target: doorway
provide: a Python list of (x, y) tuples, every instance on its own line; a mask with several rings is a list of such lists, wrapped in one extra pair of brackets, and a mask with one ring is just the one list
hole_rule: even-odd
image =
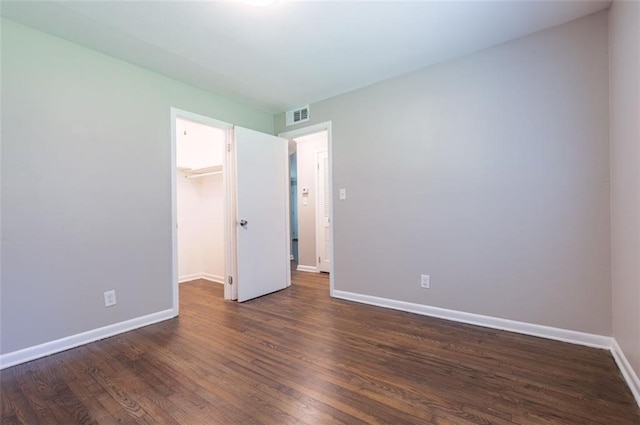
[(325, 122), (320, 124), (282, 133), (278, 136), (289, 139), (290, 166), (291, 220), (291, 231), (290, 240), (295, 268), (299, 271), (317, 273), (329, 273), (331, 293), (333, 293), (333, 245), (332, 204), (331, 122)]
[[(286, 139), (237, 126), (171, 107), (171, 142), (172, 266), (173, 309), (175, 315), (179, 315), (179, 282), (198, 277), (223, 283), (225, 299), (243, 302), (290, 286), (291, 280), (289, 265), (289, 207), (288, 178), (289, 168)], [(195, 200), (194, 192), (209, 190), (214, 184), (220, 201), (214, 205), (215, 213), (208, 211), (200, 214), (210, 227), (214, 226), (217, 242), (208, 237), (202, 226), (194, 226), (197, 220), (182, 211), (183, 218), (178, 219), (178, 197), (196, 202), (203, 211), (216, 203), (210, 198)], [(179, 252), (179, 238), (182, 245), (195, 240), (198, 233), (204, 236), (204, 243), (200, 238), (200, 250), (209, 250), (214, 243), (219, 250), (213, 265), (218, 268), (211, 272), (204, 268), (212, 264), (202, 261), (197, 269), (198, 259)], [(189, 135), (190, 131), (210, 134), (194, 144), (213, 143), (204, 150), (184, 154), (178, 149), (179, 139)], [(189, 181), (190, 186), (178, 189), (178, 178)], [(201, 180), (195, 186), (194, 181), (211, 177), (211, 181)], [(195, 271), (187, 271), (187, 267), (195, 267)], [(205, 253), (206, 261), (213, 258)], [(222, 231), (217, 224), (222, 221)]]
[(289, 162), (290, 190), (289, 194), (290, 200), (290, 238), (291, 242), (290, 247), (291, 253), (290, 258), (294, 266), (297, 266), (299, 258), (298, 251), (298, 208), (297, 201), (298, 197), (297, 182), (297, 162), (296, 145), (294, 141), (289, 141)]
[(224, 211), (225, 207), (224, 186), (224, 155), (226, 143), (226, 134), (224, 130), (214, 126), (178, 117), (175, 121), (176, 133), (176, 198), (177, 220), (178, 274), (178, 282), (182, 283), (201, 280), (224, 285), (225, 264)]
[[(231, 249), (228, 226), (230, 202), (227, 176), (232, 165), (228, 163), (228, 156), (225, 148), (230, 140), (233, 125), (197, 114), (171, 107), (171, 196), (172, 220), (172, 305), (175, 316), (179, 314), (179, 282), (201, 277), (211, 281), (224, 283), (224, 299), (231, 299), (227, 283), (229, 253)], [(200, 211), (198, 222), (208, 221), (207, 225), (214, 228), (218, 236), (203, 238), (193, 234), (202, 228), (189, 220), (189, 210), (206, 203), (208, 212), (213, 207), (219, 214), (219, 208), (211, 205), (215, 198), (220, 198), (217, 203), (222, 210), (222, 235), (218, 233), (221, 229), (215, 224), (218, 220)], [(210, 252), (216, 248), (210, 246), (202, 247), (206, 244), (214, 244), (220, 249), (220, 235), (222, 239), (222, 254), (213, 259), (203, 251)], [(210, 191), (211, 182), (216, 186), (216, 195), (202, 198), (202, 187), (206, 193)], [(179, 247), (184, 247), (187, 243), (193, 249), (200, 250), (200, 258), (188, 250), (181, 253)], [(194, 145), (178, 152), (179, 137), (185, 143)], [(182, 218), (178, 218), (178, 195), (179, 191), (183, 202), (180, 206)], [(219, 184), (221, 179), (221, 193)]]

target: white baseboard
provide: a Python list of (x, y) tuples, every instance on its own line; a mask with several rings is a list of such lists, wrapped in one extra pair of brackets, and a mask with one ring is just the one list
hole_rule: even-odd
[(625, 380), (630, 388), (633, 395), (638, 405), (640, 406), (640, 378), (631, 366), (623, 352), (617, 341), (613, 337), (613, 342), (611, 350), (613, 356)]
[(397, 310), (480, 326), (571, 343), (586, 346), (610, 350), (620, 370), (638, 405), (640, 406), (640, 378), (631, 366), (616, 340), (611, 337), (522, 322), (452, 310), (378, 297), (342, 291), (334, 290), (331, 296), (337, 298)]
[(218, 283), (223, 284), (225, 280), (223, 276), (220, 276), (207, 273), (203, 273), (201, 276), (203, 279)]
[[(614, 338), (598, 335), (527, 323), (430, 306), (336, 290), (331, 295), (336, 298), (397, 310), (475, 325), (567, 342), (592, 347), (610, 349), (615, 360), (636, 401), (640, 407), (640, 379), (631, 366), (617, 342)], [(63, 351), (175, 317), (173, 309), (163, 311), (132, 319), (23, 349), (0, 355), (0, 370)], [(218, 277), (210, 274), (203, 277), (214, 281)]]
[(176, 316), (172, 308), (162, 311), (95, 329), (23, 349), (0, 355), (0, 369), (2, 369), (50, 355), (112, 336), (126, 332), (172, 318)]
[(522, 322), (447, 309), (366, 295), (342, 291), (334, 290), (333, 295), (336, 298), (398, 310), (470, 324), (556, 340), (598, 348), (611, 349), (613, 338), (605, 336)]
[(297, 271), (308, 272), (318, 273), (318, 270), (316, 266), (310, 266), (302, 265), (298, 265), (296, 269)]
[(178, 282), (181, 283), (187, 282), (200, 279), (203, 279), (219, 283), (224, 283), (224, 277), (207, 273), (195, 273), (191, 274), (183, 275), (178, 278)]
[(180, 276), (179, 275), (178, 281), (179, 283), (183, 283), (189, 281), (196, 280), (202, 278), (202, 273), (191, 273), (193, 274), (188, 274)]

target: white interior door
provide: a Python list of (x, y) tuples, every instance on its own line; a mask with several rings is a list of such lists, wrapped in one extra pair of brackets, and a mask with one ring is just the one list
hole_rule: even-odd
[(288, 218), (289, 214), (288, 197), (289, 184), (288, 169), (288, 143), (285, 139), (235, 126), (236, 188), (237, 269), (236, 276), (238, 301), (242, 302), (283, 289), (290, 285), (289, 234)]
[(331, 233), (330, 228), (329, 187), (329, 174), (328, 155), (327, 151), (322, 151), (317, 153), (318, 161), (318, 191), (317, 214), (317, 224), (316, 247), (318, 255), (318, 270), (321, 272), (330, 272), (330, 237)]

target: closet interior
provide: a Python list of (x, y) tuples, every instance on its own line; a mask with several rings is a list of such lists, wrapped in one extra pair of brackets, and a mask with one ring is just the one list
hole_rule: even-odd
[(213, 282), (224, 283), (224, 196), (223, 167), (225, 139), (226, 135), (224, 130), (179, 118), (176, 118), (176, 147), (177, 183), (176, 187), (177, 217), (178, 279), (180, 283), (200, 279), (205, 279)]

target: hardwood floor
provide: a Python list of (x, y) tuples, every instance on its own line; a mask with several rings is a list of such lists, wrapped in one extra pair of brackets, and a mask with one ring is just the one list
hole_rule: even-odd
[(242, 304), (223, 301), (221, 285), (200, 281), (181, 285), (181, 316), (174, 319), (1, 371), (1, 424), (265, 424), (602, 424), (640, 424), (640, 413), (609, 352), (336, 300), (328, 296), (328, 276), (293, 272), (294, 285), (287, 290)]

